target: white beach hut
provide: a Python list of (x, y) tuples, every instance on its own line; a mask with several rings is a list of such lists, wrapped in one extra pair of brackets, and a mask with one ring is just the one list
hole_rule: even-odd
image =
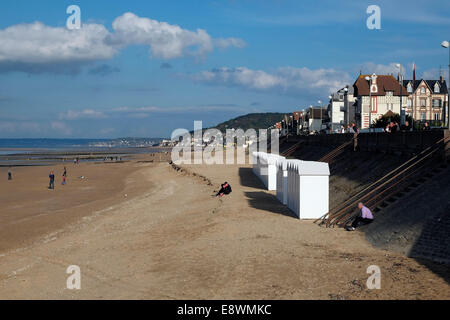
[(286, 158), (275, 154), (270, 154), (262, 152), (253, 152), (253, 171), (256, 176), (262, 181), (268, 190), (276, 190), (277, 186), (277, 162)]
[(296, 160), (296, 161), (286, 161), (287, 179), (287, 205), (295, 214), (300, 219), (317, 219), (329, 212), (329, 177), (330, 173), (328, 164), (321, 162), (313, 162)]

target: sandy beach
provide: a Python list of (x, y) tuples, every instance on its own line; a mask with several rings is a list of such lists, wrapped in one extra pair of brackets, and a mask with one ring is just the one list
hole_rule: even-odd
[[(419, 262), (398, 254), (373, 248), (359, 232), (349, 233), (342, 230), (321, 228), (309, 221), (299, 221), (275, 199), (273, 192), (265, 191), (248, 165), (183, 166), (179, 171), (167, 163), (147, 163), (141, 160), (122, 163), (83, 163), (78, 166), (68, 164), (68, 185), (60, 186), (63, 166), (14, 168), (12, 181), (7, 181), (7, 168), (0, 168), (0, 299), (450, 299), (450, 286), (448, 281)], [(381, 267), (382, 285), (381, 290), (367, 290), (367, 269), (371, 264)], [(66, 289), (67, 267), (75, 264), (81, 268), (81, 290)], [(232, 195), (219, 199), (211, 196), (225, 180), (233, 186)], [(55, 190), (47, 190), (49, 170), (54, 170), (57, 177)]]

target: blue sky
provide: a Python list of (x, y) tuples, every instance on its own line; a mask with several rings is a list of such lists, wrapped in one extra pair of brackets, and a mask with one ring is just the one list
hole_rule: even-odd
[[(441, 70), (447, 77), (449, 52), (439, 46), (443, 40), (450, 40), (450, 1), (287, 1), (283, 0), (173, 1), (42, 0), (38, 1), (2, 0), (0, 4), (0, 138), (48, 137), (53, 138), (103, 138), (128, 136), (149, 137), (169, 136), (175, 128), (192, 129), (194, 120), (202, 120), (207, 127), (239, 115), (254, 112), (291, 112), (327, 99), (330, 92), (354, 81), (361, 70), (365, 73), (396, 73), (395, 62), (404, 65), (405, 77), (411, 77), (412, 62), (416, 64), (417, 77), (438, 78)], [(74, 4), (80, 6), (82, 26), (81, 30), (66, 30), (67, 7)], [(381, 10), (381, 30), (369, 30), (366, 25), (368, 5), (378, 5)]]

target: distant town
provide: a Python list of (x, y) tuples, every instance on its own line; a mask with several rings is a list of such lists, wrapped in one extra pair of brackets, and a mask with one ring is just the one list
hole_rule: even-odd
[(404, 80), (399, 74), (396, 78), (393, 74), (381, 75), (372, 74), (366, 75), (360, 74), (353, 85), (348, 85), (330, 95), (328, 105), (310, 106), (304, 110), (294, 111), (291, 115), (287, 115), (273, 126), (284, 134), (294, 132), (298, 134), (335, 133), (347, 132), (349, 127), (355, 125), (363, 131), (371, 128), (375, 131), (383, 131), (387, 123), (394, 121), (403, 126), (407, 120), (410, 126), (409, 130), (420, 130), (427, 126), (431, 128), (440, 128), (445, 126), (446, 112), (448, 105), (448, 91), (446, 82), (442, 76), (438, 79), (418, 79)]

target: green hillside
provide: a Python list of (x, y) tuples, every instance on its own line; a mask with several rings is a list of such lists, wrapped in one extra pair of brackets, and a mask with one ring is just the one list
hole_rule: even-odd
[(251, 128), (256, 129), (266, 129), (271, 126), (273, 126), (276, 122), (280, 122), (283, 118), (285, 114), (283, 113), (253, 113), (249, 114), (235, 118), (219, 124), (214, 127), (224, 132), (228, 129), (241, 129), (246, 130)]

